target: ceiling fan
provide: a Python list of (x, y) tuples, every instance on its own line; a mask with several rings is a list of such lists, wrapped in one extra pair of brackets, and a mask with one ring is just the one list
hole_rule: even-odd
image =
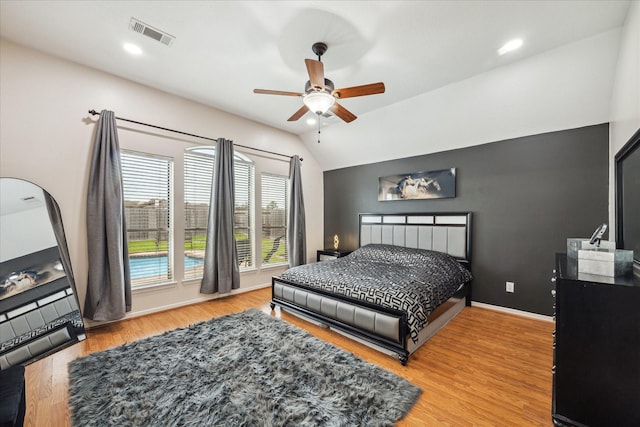
[(356, 119), (356, 116), (337, 102), (340, 99), (384, 93), (385, 89), (384, 83), (380, 82), (366, 85), (335, 89), (333, 82), (324, 76), (324, 68), (320, 58), (327, 50), (327, 44), (318, 41), (312, 45), (313, 52), (318, 56), (318, 60), (305, 59), (309, 79), (306, 83), (304, 93), (259, 89), (254, 89), (254, 93), (275, 95), (292, 96), (302, 97), (304, 105), (290, 117), (287, 121), (296, 121), (308, 111), (311, 111), (318, 115), (322, 115), (329, 111), (348, 123)]

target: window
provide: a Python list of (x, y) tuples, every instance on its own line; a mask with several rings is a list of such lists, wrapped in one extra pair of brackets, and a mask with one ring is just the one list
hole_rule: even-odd
[(288, 206), (288, 177), (284, 176), (264, 173), (261, 175), (262, 213), (262, 229), (261, 250), (262, 265), (269, 265), (286, 264), (288, 261), (286, 239), (286, 229)]
[(213, 158), (204, 154), (188, 151), (185, 152), (184, 183), (184, 274), (185, 279), (201, 278), (203, 274), (203, 264), (206, 236), (213, 167)]
[[(185, 156), (184, 189), (185, 197), (184, 205), (185, 209), (185, 239), (184, 243), (185, 259), (185, 279), (194, 279), (202, 277), (202, 260), (204, 256), (212, 178), (215, 151), (213, 147), (198, 147), (185, 150)], [(254, 191), (254, 166), (251, 160), (239, 153), (234, 154), (235, 206), (234, 224), (236, 243), (238, 250), (238, 259), (241, 270), (255, 266), (253, 255), (254, 251), (253, 209)]]
[(121, 152), (124, 201), (128, 243), (129, 260), (132, 288), (161, 283), (173, 279), (172, 256), (171, 244), (172, 238), (171, 204), (172, 170), (172, 159), (140, 153)]
[(247, 157), (236, 154), (234, 161), (235, 201), (234, 226), (235, 236), (238, 253), (238, 260), (240, 267), (252, 267), (255, 265), (254, 260), (254, 243), (255, 238), (253, 230), (253, 220), (254, 214), (253, 210), (254, 190), (254, 165)]

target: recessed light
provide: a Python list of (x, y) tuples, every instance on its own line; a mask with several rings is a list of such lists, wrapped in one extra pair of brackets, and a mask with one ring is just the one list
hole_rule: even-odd
[(306, 122), (308, 125), (312, 125), (316, 124), (316, 119), (314, 118), (308, 118), (306, 121)]
[(498, 48), (498, 53), (499, 55), (503, 55), (519, 48), (523, 45), (523, 40), (521, 39), (514, 39), (508, 42), (499, 49)]
[(135, 55), (139, 55), (142, 54), (142, 50), (139, 46), (129, 43), (125, 43), (123, 46), (124, 49), (131, 54)]

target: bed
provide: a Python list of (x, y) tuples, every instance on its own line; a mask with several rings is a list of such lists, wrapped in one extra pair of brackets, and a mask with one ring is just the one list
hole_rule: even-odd
[(396, 354), (403, 366), (407, 363), (409, 356), (463, 309), (471, 301), (471, 212), (458, 213), (359, 214), (359, 248), (348, 255), (337, 259), (294, 267), (272, 278), (272, 311), (276, 306), (334, 329), (389, 353)]

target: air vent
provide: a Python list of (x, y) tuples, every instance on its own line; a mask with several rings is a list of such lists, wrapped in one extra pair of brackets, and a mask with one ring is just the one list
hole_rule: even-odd
[(135, 18), (131, 18), (130, 25), (130, 29), (136, 32), (151, 38), (167, 46), (171, 46), (175, 38), (175, 37), (156, 28), (150, 26), (140, 21)]
[(27, 205), (37, 205), (41, 204), (41, 202), (37, 197), (33, 196), (27, 196), (20, 199), (20, 200)]

